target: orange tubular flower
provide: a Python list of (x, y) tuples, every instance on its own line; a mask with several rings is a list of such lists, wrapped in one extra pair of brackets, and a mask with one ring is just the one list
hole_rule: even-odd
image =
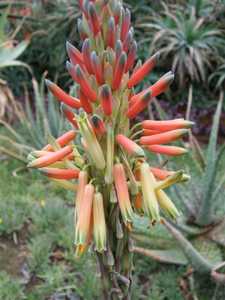
[(163, 169), (152, 167), (150, 167), (150, 170), (157, 179), (162, 180), (166, 179), (169, 176), (174, 174), (175, 173), (174, 171), (170, 171)]
[(82, 70), (79, 65), (76, 65), (75, 70), (75, 72), (76, 78), (75, 78), (80, 85), (83, 93), (93, 102), (95, 102), (97, 99), (97, 95), (95, 91), (94, 91), (85, 77), (85, 75), (83, 71)]
[(88, 181), (88, 175), (86, 171), (80, 171), (79, 174), (78, 178), (78, 182), (77, 193), (75, 199), (75, 216), (79, 216), (80, 214), (81, 206), (82, 202), (84, 199), (84, 194), (85, 186), (87, 185)]
[(128, 189), (125, 173), (123, 165), (120, 163), (116, 163), (118, 164), (114, 165), (113, 172), (114, 181), (118, 199), (118, 201), (123, 220), (126, 225), (129, 228), (132, 223), (133, 217), (133, 211), (131, 205)]
[(96, 251), (100, 252), (101, 253), (106, 250), (106, 223), (105, 219), (104, 206), (102, 194), (98, 192), (99, 193), (95, 193), (93, 203), (93, 231), (95, 246)]
[(143, 129), (152, 130), (163, 132), (168, 131), (185, 128), (191, 128), (193, 124), (193, 122), (187, 121), (183, 119), (176, 119), (172, 120), (161, 121), (151, 120), (146, 120), (142, 122), (142, 125)]
[(112, 110), (113, 108), (112, 106), (113, 102), (112, 97), (112, 93), (110, 87), (107, 85), (103, 85), (100, 90), (100, 97), (102, 109), (105, 115), (108, 116), (112, 114)]
[(41, 157), (33, 161), (28, 164), (28, 167), (33, 167), (40, 168), (48, 166), (64, 158), (73, 151), (73, 150), (72, 146), (67, 146), (55, 152), (53, 152), (47, 155)]
[(64, 92), (62, 89), (55, 84), (49, 80), (46, 79), (45, 81), (47, 86), (51, 92), (56, 98), (58, 100), (61, 102), (62, 102), (73, 108), (79, 109), (81, 106), (80, 100), (73, 97)]
[[(67, 132), (61, 136), (57, 139), (56, 138), (56, 143), (59, 144), (60, 147), (62, 147), (66, 145), (71, 142), (71, 141), (75, 139), (76, 135), (76, 132), (73, 130), (71, 130)], [(53, 147), (49, 144), (45, 146), (42, 150), (47, 151), (53, 151)]]
[(161, 220), (160, 219), (159, 208), (155, 192), (155, 182), (154, 175), (150, 172), (148, 163), (142, 163), (140, 169), (141, 183), (143, 199), (143, 208), (144, 212), (151, 220), (153, 224), (157, 221)]
[(187, 153), (187, 150), (183, 148), (174, 146), (170, 146), (154, 145), (151, 145), (147, 146), (147, 148), (148, 150), (155, 153), (162, 154), (170, 156), (178, 156)]
[(112, 89), (115, 90), (119, 88), (121, 83), (122, 78), (124, 74), (126, 65), (127, 57), (125, 52), (121, 52), (123, 53), (121, 54), (116, 65), (113, 77)]
[(75, 245), (76, 245), (78, 249), (77, 253), (82, 254), (88, 242), (88, 240), (90, 233), (91, 221), (92, 209), (94, 193), (94, 186), (91, 184), (87, 184), (84, 189), (83, 199), (82, 200), (80, 204), (80, 208), (75, 229)]
[(159, 53), (156, 53), (151, 57), (139, 68), (133, 73), (128, 82), (128, 87), (131, 88), (136, 85), (143, 80), (146, 75), (154, 68), (157, 62), (159, 57)]
[(144, 151), (141, 147), (131, 140), (125, 136), (121, 134), (119, 134), (116, 136), (116, 140), (119, 145), (130, 155), (132, 155), (140, 157), (144, 157), (145, 155)]
[(41, 171), (47, 176), (51, 178), (59, 179), (63, 179), (67, 180), (74, 179), (78, 178), (79, 174), (79, 170), (77, 169), (68, 169), (50, 168), (41, 168), (40, 171)]
[(176, 129), (178, 130), (174, 130), (158, 134), (152, 135), (154, 136), (147, 136), (141, 137), (140, 142), (143, 145), (150, 145), (161, 144), (165, 144), (174, 141), (178, 139), (182, 136), (188, 132), (188, 129)]

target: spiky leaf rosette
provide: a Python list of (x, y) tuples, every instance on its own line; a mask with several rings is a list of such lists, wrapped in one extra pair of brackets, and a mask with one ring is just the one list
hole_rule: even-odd
[(48, 80), (46, 84), (57, 100), (63, 103), (63, 109), (66, 117), (74, 129), (53, 141), (43, 149), (32, 154), (31, 158), (37, 157), (30, 162), (30, 166), (38, 168), (49, 177), (68, 189), (77, 189), (75, 215), (75, 246), (79, 255), (94, 242), (94, 249), (102, 255), (105, 263), (111, 266), (115, 263), (117, 272), (124, 270), (123, 274), (128, 275), (126, 265), (118, 267), (120, 258), (129, 252), (130, 232), (135, 213), (146, 216), (150, 219), (151, 225), (161, 220), (159, 214), (163, 213), (170, 217), (175, 218), (180, 214), (164, 190), (171, 185), (188, 179), (181, 171), (175, 172), (151, 166), (147, 163), (145, 155), (146, 151), (171, 156), (184, 154), (185, 149), (167, 144), (182, 137), (188, 130), (193, 123), (180, 119), (163, 121), (147, 120), (135, 125), (131, 126), (131, 121), (140, 113), (145, 110), (153, 98), (166, 91), (174, 78), (173, 72), (168, 72), (155, 83), (137, 94), (134, 89), (149, 73), (156, 65), (159, 58), (157, 52), (144, 63), (135, 66), (137, 47), (131, 25), (130, 13), (128, 9), (124, 9), (120, 1), (111, 0), (85, 1), (80, 0), (80, 5), (83, 17), (78, 22), (78, 28), (83, 45), (80, 51), (67, 42), (67, 49), (69, 60), (66, 65), (69, 73), (78, 86), (77, 97), (72, 97), (55, 84)]

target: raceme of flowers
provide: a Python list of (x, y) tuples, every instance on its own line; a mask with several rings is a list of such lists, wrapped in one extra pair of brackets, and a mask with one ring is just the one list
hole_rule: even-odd
[(146, 120), (131, 126), (135, 117), (146, 109), (153, 98), (166, 91), (174, 78), (173, 72), (169, 72), (164, 75), (156, 82), (137, 94), (134, 89), (156, 66), (160, 56), (157, 52), (143, 63), (137, 62), (137, 44), (134, 38), (134, 31), (131, 25), (131, 18), (129, 9), (124, 9), (120, 1), (85, 1), (79, 0), (82, 16), (78, 23), (78, 29), (82, 43), (82, 47), (80, 51), (68, 42), (66, 46), (69, 58), (66, 67), (73, 80), (77, 84), (76, 97), (71, 96), (50, 80), (45, 80), (48, 88), (58, 101), (62, 103), (63, 112), (73, 128), (56, 139), (51, 138), (50, 143), (42, 149), (31, 153), (29, 167), (37, 168), (45, 175), (65, 188), (75, 191), (75, 243), (77, 255), (81, 255), (90, 245), (94, 245), (94, 249), (103, 254), (113, 242), (111, 236), (118, 240), (126, 239), (131, 231), (135, 215), (145, 216), (149, 218), (151, 224), (159, 222), (162, 214), (175, 219), (180, 213), (164, 190), (175, 183), (187, 180), (188, 176), (181, 171), (169, 171), (164, 168), (152, 166), (147, 160), (146, 153), (150, 152), (170, 156), (185, 154), (186, 149), (169, 144), (187, 133), (193, 123), (182, 119), (160, 121), (154, 120)]

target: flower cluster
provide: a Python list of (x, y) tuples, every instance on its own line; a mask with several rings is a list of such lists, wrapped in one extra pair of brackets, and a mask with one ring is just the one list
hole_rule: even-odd
[(136, 62), (137, 44), (134, 39), (134, 33), (131, 23), (130, 11), (123, 8), (120, 1), (110, 0), (83, 1), (79, 0), (83, 18), (78, 20), (78, 28), (82, 44), (81, 52), (68, 42), (67, 49), (69, 60), (66, 65), (68, 71), (72, 78), (77, 83), (76, 97), (69, 95), (53, 82), (46, 80), (47, 86), (57, 100), (63, 103), (63, 112), (73, 128), (57, 139), (52, 139), (49, 144), (41, 150), (32, 152), (29, 167), (37, 168), (50, 178), (60, 184), (65, 188), (76, 191), (75, 204), (75, 239), (76, 251), (78, 255), (82, 254), (90, 245), (94, 244), (94, 249), (101, 254), (109, 253), (116, 259), (118, 252), (114, 246), (119, 240), (124, 240), (123, 247), (127, 248), (129, 233), (132, 229), (132, 224), (136, 214), (148, 217), (151, 224), (158, 222), (162, 213), (175, 219), (180, 214), (164, 190), (175, 183), (187, 180), (188, 176), (181, 171), (173, 172), (163, 168), (150, 166), (146, 158), (146, 151), (170, 156), (181, 155), (187, 151), (183, 148), (167, 144), (180, 138), (187, 133), (192, 123), (183, 119), (161, 121), (149, 120), (133, 125), (131, 121), (148, 106), (153, 98), (166, 91), (174, 78), (173, 72), (168, 72), (155, 83), (136, 94), (135, 88), (150, 72), (156, 66), (160, 54), (155, 54), (144, 63)]

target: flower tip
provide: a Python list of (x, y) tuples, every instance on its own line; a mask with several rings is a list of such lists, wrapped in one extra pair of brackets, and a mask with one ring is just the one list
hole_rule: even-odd
[(45, 79), (45, 83), (47, 87), (51, 87), (53, 84), (53, 82), (48, 79)]

